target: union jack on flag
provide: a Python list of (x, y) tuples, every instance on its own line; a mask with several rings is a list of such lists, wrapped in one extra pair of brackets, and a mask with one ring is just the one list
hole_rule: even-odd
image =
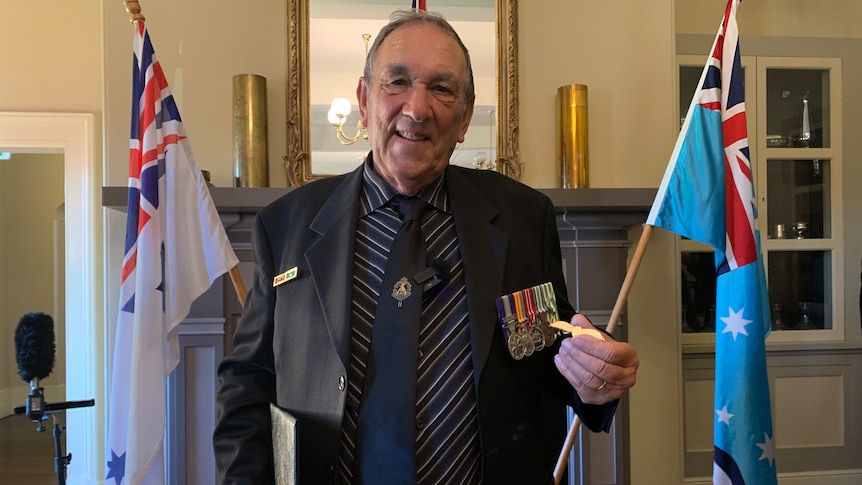
[(771, 322), (756, 220), (757, 214), (745, 115), (743, 70), (741, 64), (736, 13), (739, 0), (728, 0), (724, 17), (647, 221), (649, 225), (658, 226), (715, 248), (716, 286), (716, 353), (713, 484), (777, 484), (765, 345)]
[(413, 0), (412, 3), (412, 9), (417, 10), (426, 11), (426, 0)]
[(121, 278), (119, 309), (115, 338), (109, 408), (106, 483), (162, 483), (166, 480), (163, 456), (167, 410), (166, 379), (179, 362), (177, 327), (188, 314), (192, 302), (208, 289), (214, 280), (234, 267), (238, 261), (230, 245), (184, 131), (177, 107), (156, 57), (143, 21), (135, 21), (128, 204), (125, 246)]

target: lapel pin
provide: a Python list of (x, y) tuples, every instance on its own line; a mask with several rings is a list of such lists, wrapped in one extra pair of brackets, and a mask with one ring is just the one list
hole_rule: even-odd
[(274, 277), (273, 282), (273, 287), (278, 286), (286, 282), (296, 278), (298, 275), (298, 267), (294, 267)]

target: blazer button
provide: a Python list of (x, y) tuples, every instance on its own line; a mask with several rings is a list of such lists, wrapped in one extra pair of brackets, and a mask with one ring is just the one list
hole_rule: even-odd
[(346, 386), (346, 380), (344, 376), (339, 376), (338, 383), (338, 388), (340, 391), (344, 391)]

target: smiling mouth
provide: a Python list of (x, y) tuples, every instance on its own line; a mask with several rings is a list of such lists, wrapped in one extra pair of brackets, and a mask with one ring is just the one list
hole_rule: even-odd
[(395, 132), (400, 137), (412, 141), (421, 141), (429, 139), (423, 136), (408, 132), (400, 131)]

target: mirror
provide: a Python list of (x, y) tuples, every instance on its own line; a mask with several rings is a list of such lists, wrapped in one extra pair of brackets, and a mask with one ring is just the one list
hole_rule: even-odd
[[(329, 175), (313, 172), (311, 142), (310, 49), (310, 0), (285, 0), (286, 4), (286, 152), (283, 161), (289, 187), (295, 187)], [(477, 113), (495, 117), (487, 126), (487, 130), (496, 125), (495, 161), (497, 170), (513, 179), (521, 179), (524, 164), (520, 161), (518, 131), (517, 54), (517, 0), (495, 0), (495, 12), (496, 110), (480, 108), (477, 101)], [(348, 94), (351, 98), (356, 97), (352, 88)], [(356, 72), (354, 78), (358, 79), (362, 72)], [(349, 122), (344, 128), (352, 128)]]

